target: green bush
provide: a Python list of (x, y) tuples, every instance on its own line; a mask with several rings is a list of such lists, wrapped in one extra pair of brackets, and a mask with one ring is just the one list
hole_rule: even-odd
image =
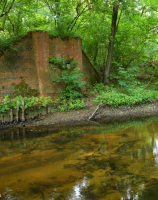
[(111, 79), (115, 78), (113, 79), (117, 80), (117, 86), (123, 91), (127, 91), (130, 87), (131, 89), (132, 84), (134, 87), (137, 83), (136, 77), (139, 75), (137, 73), (139, 68), (137, 67), (130, 67), (126, 69), (121, 66), (119, 66), (117, 70), (117, 75), (112, 76), (114, 77), (111, 76)]
[(121, 93), (116, 90), (113, 90), (109, 92), (103, 92), (95, 98), (94, 102), (100, 105), (106, 104), (113, 107), (123, 106), (128, 105), (126, 106), (131, 106), (135, 105), (142, 104), (149, 102), (153, 102), (153, 101), (158, 99), (158, 92), (153, 90), (144, 90), (140, 88), (135, 88), (137, 89), (131, 89), (130, 92), (128, 91), (129, 94), (127, 94)]
[(80, 79), (82, 78), (83, 74), (81, 73), (79, 73), (79, 68), (77, 68), (73, 69), (73, 70), (69, 72), (70, 71), (64, 71), (66, 70), (62, 71), (62, 72), (60, 77), (56, 77), (55, 81), (59, 83), (61, 82), (64, 83), (65, 87), (65, 90), (61, 92), (59, 99), (62, 100), (70, 99), (71, 100), (75, 100), (75, 99), (83, 97), (82, 92), (82, 88), (84, 84), (85, 86), (85, 81), (81, 81)]
[(100, 93), (104, 92), (111, 91), (112, 87), (112, 85), (110, 86), (105, 85), (102, 83), (96, 83), (93, 85), (88, 86), (87, 91), (92, 95), (96, 95), (96, 93), (102, 94)]
[(62, 59), (49, 57), (49, 62), (55, 65), (61, 69), (61, 76), (55, 78), (55, 80), (57, 83), (61, 83), (64, 85), (65, 89), (65, 90), (61, 92), (59, 97), (57, 100), (57, 108), (61, 111), (65, 111), (78, 109), (83, 108), (86, 106), (84, 103), (83, 99), (80, 99), (83, 97), (82, 90), (83, 86), (87, 83), (85, 81), (81, 81), (81, 79), (83, 76), (83, 74), (79, 72), (80, 69), (76, 67), (77, 63), (78, 62), (73, 61), (71, 57), (68, 59)]
[(18, 40), (19, 42), (19, 36), (15, 36), (11, 35), (13, 36), (9, 38), (5, 37), (7, 36), (1, 35), (0, 40), (0, 54), (8, 50), (9, 49), (15, 49), (15, 50), (17, 49), (13, 48), (13, 46)]

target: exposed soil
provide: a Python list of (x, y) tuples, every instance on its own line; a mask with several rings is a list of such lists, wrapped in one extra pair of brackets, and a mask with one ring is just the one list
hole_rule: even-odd
[(41, 117), (34, 120), (24, 122), (8, 124), (0, 124), (0, 129), (3, 129), (13, 127), (37, 126), (50, 125), (56, 125), (60, 126), (70, 124), (82, 124), (86, 123), (90, 124), (97, 123), (106, 123), (114, 121), (118, 121), (131, 119), (149, 117), (158, 116), (158, 103), (157, 101), (151, 104), (146, 104), (142, 106), (127, 107), (123, 107), (115, 109), (112, 108), (106, 105), (102, 106), (97, 106), (97, 105), (93, 103), (92, 99), (87, 98), (85, 102), (87, 106), (85, 109), (78, 110), (66, 112), (60, 112), (57, 110), (55, 110), (51, 113)]

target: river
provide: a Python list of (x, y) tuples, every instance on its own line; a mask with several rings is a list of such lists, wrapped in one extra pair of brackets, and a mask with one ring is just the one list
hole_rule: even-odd
[(61, 128), (56, 128), (52, 126), (43, 127), (19, 128), (4, 130), (0, 132), (0, 200), (63, 200), (158, 200), (158, 118), (152, 118), (142, 120), (97, 125), (93, 126), (78, 126)]

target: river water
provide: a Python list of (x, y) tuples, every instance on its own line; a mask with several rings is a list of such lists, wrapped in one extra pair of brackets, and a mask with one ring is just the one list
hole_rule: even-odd
[(82, 200), (158, 200), (158, 118), (153, 118), (140, 121), (134, 121), (91, 126), (81, 126), (60, 128), (46, 127), (40, 127), (5, 130), (0, 132), (0, 200), (22, 200)]

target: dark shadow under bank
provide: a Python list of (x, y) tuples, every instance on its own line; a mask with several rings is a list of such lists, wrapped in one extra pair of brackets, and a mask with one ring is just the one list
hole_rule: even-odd
[[(133, 120), (142, 120), (146, 118), (157, 117), (158, 117), (158, 102), (156, 102), (152, 104), (146, 104), (142, 106), (126, 107), (122, 107), (115, 109), (113, 109), (107, 106), (102, 106), (95, 112), (96, 108), (96, 104), (88, 108), (78, 111), (74, 111), (64, 112), (54, 111), (53, 113), (42, 116), (42, 118), (24, 122), (16, 123), (0, 124), (0, 130), (2, 130), (17, 127), (35, 127), (50, 126), (56, 128), (60, 128), (68, 126), (90, 126), (94, 126), (98, 125), (111, 123), (118, 122)], [(94, 112), (94, 114), (90, 120), (89, 121), (89, 117), (93, 114)]]

